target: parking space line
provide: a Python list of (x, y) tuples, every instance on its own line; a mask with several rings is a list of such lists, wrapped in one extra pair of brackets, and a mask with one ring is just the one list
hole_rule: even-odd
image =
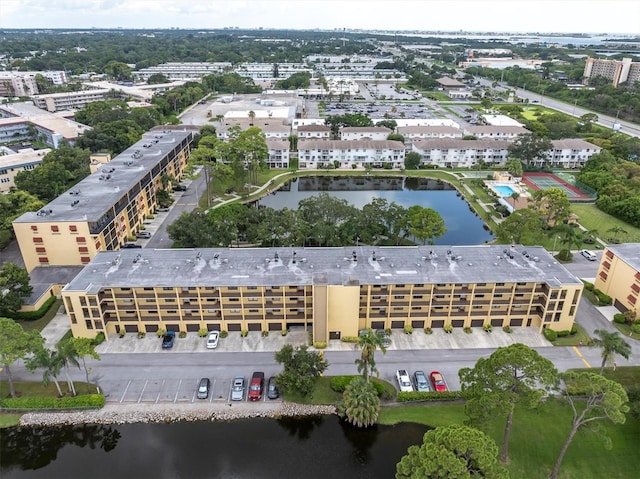
[(155, 402), (157, 404), (159, 400), (159, 398), (164, 388), (165, 380), (166, 379), (163, 379), (157, 395)]
[(182, 379), (180, 379), (179, 382), (176, 392), (175, 396), (174, 397), (174, 401), (172, 402), (176, 403), (177, 402), (177, 398), (179, 394), (182, 381)]
[(120, 403), (122, 403), (130, 385), (132, 380), (129, 380), (127, 384), (119, 402)]
[(209, 402), (212, 403), (214, 395), (216, 381), (215, 377), (212, 382), (211, 390), (210, 393)]
[(142, 389), (139, 397), (137, 402), (140, 403), (145, 390), (147, 386), (149, 380), (147, 379)]

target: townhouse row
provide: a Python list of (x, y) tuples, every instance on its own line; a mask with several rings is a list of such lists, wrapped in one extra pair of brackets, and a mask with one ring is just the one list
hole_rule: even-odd
[(583, 288), (582, 282), (559, 264), (542, 247), (480, 245), (476, 246), (456, 246), (307, 248), (134, 250), (99, 253), (61, 292), (74, 336), (91, 337), (102, 331), (107, 338), (120, 333), (153, 333), (159, 329), (190, 332), (202, 330), (278, 332), (299, 327), (312, 332), (314, 341), (324, 342), (346, 336), (357, 336), (358, 330), (365, 328), (384, 329), (466, 327), (552, 328), (557, 331), (571, 329)]

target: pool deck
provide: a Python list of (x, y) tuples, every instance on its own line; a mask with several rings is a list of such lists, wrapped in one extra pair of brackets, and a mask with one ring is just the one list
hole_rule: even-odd
[(510, 182), (511, 181), (495, 180), (487, 180), (483, 182), (488, 187), (500, 197), (505, 198), (495, 187), (498, 186), (504, 186), (509, 188), (518, 194), (521, 198), (526, 198), (531, 196), (529, 192), (524, 184), (516, 181)]

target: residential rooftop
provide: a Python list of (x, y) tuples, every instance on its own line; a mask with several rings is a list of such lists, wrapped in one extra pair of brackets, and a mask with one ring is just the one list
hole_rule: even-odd
[(94, 173), (85, 178), (69, 190), (56, 198), (37, 212), (27, 212), (15, 220), (16, 223), (31, 222), (72, 222), (77, 221), (96, 222), (136, 184), (142, 181), (159, 162), (166, 155), (193, 132), (186, 130), (151, 130), (143, 135), (143, 138)]
[(606, 247), (619, 258), (626, 263), (636, 270), (640, 272), (640, 243), (625, 243), (627, 244), (614, 245), (610, 245)]
[(581, 284), (580, 280), (563, 267), (542, 247), (481, 245), (477, 246), (354, 247), (312, 248), (147, 249), (110, 251), (99, 252), (87, 266), (65, 287), (65, 291), (83, 291), (93, 294), (104, 288), (121, 287), (278, 286), (323, 284), (344, 285), (372, 284), (412, 284), (524, 282), (546, 283), (556, 288), (566, 284)]

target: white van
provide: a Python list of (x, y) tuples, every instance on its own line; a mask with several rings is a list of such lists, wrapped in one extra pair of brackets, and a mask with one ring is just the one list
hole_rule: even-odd
[(594, 253), (588, 250), (582, 250), (581, 249), (580, 254), (588, 260), (591, 261), (596, 261), (597, 259), (597, 255)]

